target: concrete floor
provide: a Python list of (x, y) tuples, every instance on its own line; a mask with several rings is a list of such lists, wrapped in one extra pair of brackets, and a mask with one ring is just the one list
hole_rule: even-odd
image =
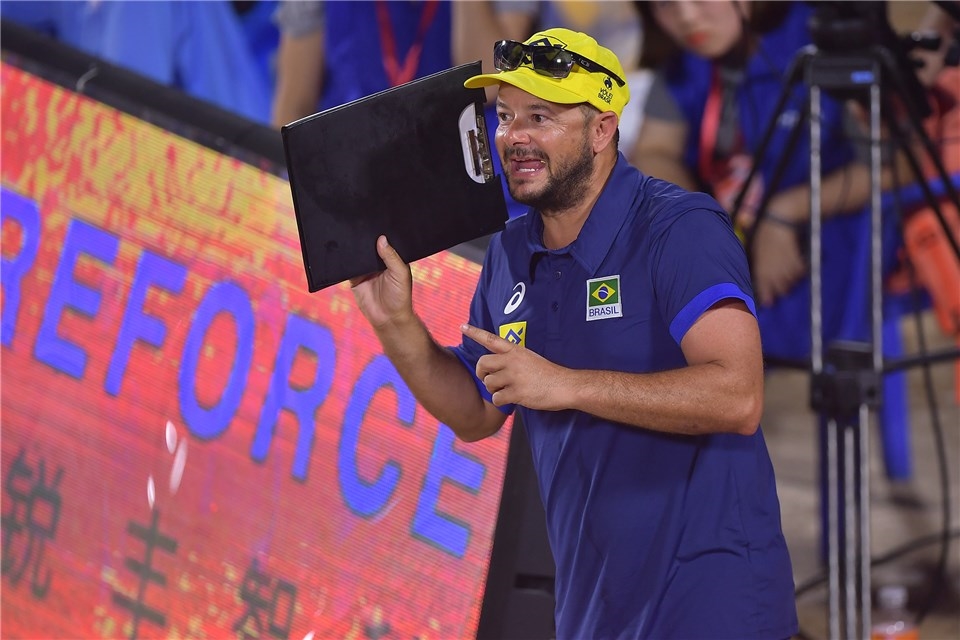
[[(809, 407), (809, 374), (799, 371), (775, 371), (768, 374), (763, 428), (776, 470), (784, 530), (792, 558), (796, 583), (800, 586), (824, 574), (825, 568), (820, 559), (819, 462), (816, 417)], [(942, 492), (934, 431), (920, 369), (909, 371), (910, 421), (913, 473), (907, 481), (891, 482), (884, 471), (875, 416), (871, 420), (871, 554), (875, 559), (921, 538), (938, 535), (942, 528)], [(953, 529), (960, 527), (960, 415), (955, 394), (955, 363), (947, 362), (932, 366), (933, 380), (949, 468)], [(936, 542), (874, 567), (872, 574), (873, 591), (884, 584), (899, 583), (909, 587), (910, 607), (915, 613), (929, 598), (942, 546)], [(952, 538), (946, 581), (937, 593), (934, 606), (919, 628), (922, 640), (960, 639), (960, 538)], [(825, 583), (797, 598), (803, 638), (827, 638), (827, 588)], [(931, 351), (952, 347), (930, 314), (925, 314), (922, 323)], [(917, 354), (917, 329), (912, 319), (902, 325), (906, 353)]]

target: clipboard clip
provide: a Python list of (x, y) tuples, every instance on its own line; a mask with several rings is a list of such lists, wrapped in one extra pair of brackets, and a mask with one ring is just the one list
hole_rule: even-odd
[(471, 103), (463, 111), (459, 119), (459, 126), (464, 157), (464, 166), (467, 174), (474, 182), (482, 184), (495, 178), (491, 154), (491, 148), (487, 134), (486, 125), (482, 110), (478, 111), (476, 103)]

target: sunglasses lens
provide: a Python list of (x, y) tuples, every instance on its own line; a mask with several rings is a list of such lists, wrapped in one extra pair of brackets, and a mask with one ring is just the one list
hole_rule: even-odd
[(524, 56), (524, 47), (521, 43), (513, 41), (503, 40), (497, 43), (494, 48), (494, 65), (497, 70), (502, 71), (511, 71), (516, 69), (522, 64)]
[(574, 64), (573, 56), (570, 52), (551, 46), (528, 46), (516, 41), (506, 40), (501, 40), (494, 45), (494, 66), (499, 71), (512, 71), (525, 64), (532, 66), (534, 70), (541, 74), (556, 78), (567, 78)]
[(556, 78), (567, 78), (573, 66), (573, 59), (570, 53), (561, 49), (550, 47), (543, 47), (541, 51), (536, 51), (532, 56), (532, 61), (534, 69), (546, 75)]

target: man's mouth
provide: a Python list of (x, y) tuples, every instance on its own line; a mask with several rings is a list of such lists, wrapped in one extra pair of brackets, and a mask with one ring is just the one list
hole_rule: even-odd
[(533, 173), (540, 170), (545, 166), (545, 162), (541, 158), (527, 157), (516, 157), (516, 156), (510, 159), (510, 163), (513, 171), (516, 173)]

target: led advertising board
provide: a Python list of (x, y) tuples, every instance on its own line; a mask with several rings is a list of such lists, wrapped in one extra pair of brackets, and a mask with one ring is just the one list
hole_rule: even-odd
[[(382, 351), (344, 284), (308, 294), (288, 183), (284, 179), (5, 63), (2, 67), (2, 385), (2, 616), (4, 637), (95, 637), (460, 638), (475, 635), (504, 475), (510, 424), (492, 439), (467, 446), (419, 406)], [(480, 271), (477, 263), (446, 251), (413, 264), (417, 308), (442, 344), (455, 344)]]

